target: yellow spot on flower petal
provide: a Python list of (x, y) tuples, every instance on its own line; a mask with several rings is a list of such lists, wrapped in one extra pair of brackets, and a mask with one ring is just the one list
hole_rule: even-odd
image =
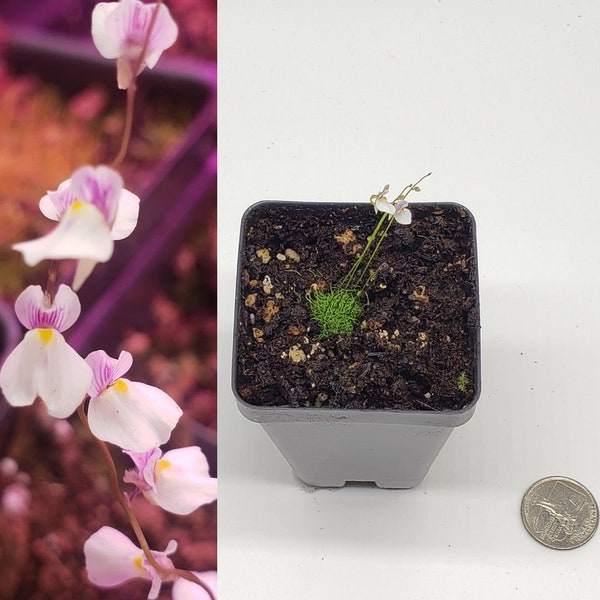
[(48, 344), (51, 340), (53, 335), (53, 329), (45, 328), (47, 329), (37, 329), (39, 337), (44, 344)]
[(74, 212), (80, 210), (84, 205), (85, 204), (81, 201), (77, 200), (70, 205), (70, 210)]
[(116, 391), (121, 393), (125, 393), (128, 391), (128, 387), (126, 383), (123, 379), (118, 379), (112, 386), (115, 390)]
[(141, 556), (136, 556), (133, 561), (136, 567), (141, 570), (145, 572), (145, 570), (143, 566), (143, 557)]
[(155, 475), (158, 477), (159, 474), (163, 471), (171, 466), (171, 465), (170, 461), (163, 459), (161, 459), (157, 461), (157, 462), (155, 470)]

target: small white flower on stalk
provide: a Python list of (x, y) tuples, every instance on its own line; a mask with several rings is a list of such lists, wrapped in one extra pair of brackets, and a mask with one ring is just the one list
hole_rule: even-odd
[[(157, 571), (148, 561), (143, 551), (121, 532), (109, 526), (103, 526), (88, 538), (84, 544), (84, 552), (88, 579), (98, 587), (109, 588), (117, 586), (131, 579), (140, 578), (151, 580), (152, 584), (147, 599), (152, 600), (158, 597), (163, 580)], [(177, 547), (175, 540), (171, 540), (163, 552), (152, 551), (152, 555), (158, 564), (165, 569), (173, 569), (173, 562), (167, 557), (176, 551)]]
[(162, 455), (160, 448), (155, 448), (145, 453), (126, 451), (135, 464), (136, 470), (125, 471), (124, 482), (135, 484), (149, 501), (174, 514), (187, 515), (201, 506), (215, 500), (217, 496), (217, 478), (210, 478), (208, 461), (198, 446), (173, 449)]
[(122, 351), (118, 359), (111, 358), (104, 351), (100, 350), (89, 354), (85, 359), (93, 371), (93, 380), (88, 391), (90, 398), (87, 416), (92, 433), (100, 439), (115, 444), (123, 449), (138, 452), (145, 452), (166, 442), (183, 412), (173, 399), (160, 389), (143, 383), (131, 381), (122, 377), (130, 368), (133, 361), (130, 353)]
[(77, 296), (68, 286), (61, 284), (53, 301), (44, 293), (40, 285), (30, 286), (20, 294), (15, 303), (15, 312), (20, 322), (29, 330), (23, 339), (6, 359), (0, 370), (0, 385), (7, 401), (14, 406), (30, 406), (38, 396), (46, 404), (49, 414), (58, 418), (65, 418), (71, 415), (83, 400), (92, 380), (92, 369), (65, 340), (62, 333), (76, 321), (80, 313), (80, 304)]
[(409, 204), (406, 200), (397, 200), (394, 206), (394, 211), (393, 216), (396, 221), (400, 224), (405, 225), (409, 225), (412, 220), (412, 216), (411, 212), (408, 208)]
[(389, 190), (389, 185), (386, 185), (380, 193), (371, 196), (370, 201), (374, 206), (375, 212), (382, 212), (391, 215), (400, 224), (406, 225), (410, 224), (412, 220), (412, 216), (411, 211), (408, 209), (409, 203), (400, 196), (393, 201), (389, 201), (386, 196)]
[[(210, 597), (206, 590), (197, 584), (188, 580), (182, 578), (178, 578), (173, 585), (172, 590), (172, 596), (173, 600), (210, 600)], [(212, 571), (200, 572), (192, 571), (194, 575), (209, 587), (215, 598), (217, 597), (217, 571)]]
[(13, 245), (14, 249), (22, 253), (26, 264), (33, 266), (45, 259), (79, 259), (72, 289), (78, 290), (98, 262), (107, 262), (113, 254), (113, 241), (125, 238), (136, 228), (139, 210), (139, 198), (124, 188), (120, 174), (107, 166), (84, 166), (75, 171), (70, 179), (60, 184), (56, 191), (50, 192), (40, 200), (40, 210), (47, 218), (60, 222), (54, 230), (38, 239)]
[(146, 67), (153, 68), (164, 50), (172, 46), (178, 36), (178, 28), (167, 7), (162, 4), (158, 7), (158, 14), (152, 28), (145, 53), (138, 70), (133, 72), (138, 63), (154, 12), (157, 8), (157, 4), (145, 4), (138, 0), (122, 0), (118, 2), (101, 2), (96, 5), (92, 14), (92, 36), (99, 53), (106, 59), (117, 59), (117, 80), (119, 89), (127, 89), (133, 80)]
[(375, 212), (384, 212), (389, 214), (393, 214), (394, 210), (393, 204), (389, 202), (386, 196), (389, 190), (389, 185), (385, 185), (382, 191), (377, 194), (371, 195), (370, 202), (373, 204)]

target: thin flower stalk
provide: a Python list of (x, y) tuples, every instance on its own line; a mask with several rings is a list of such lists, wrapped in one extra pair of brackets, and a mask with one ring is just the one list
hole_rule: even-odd
[[(369, 242), (359, 257), (357, 263), (361, 263), (370, 246), (373, 239), (378, 239), (376, 246), (371, 253), (367, 262), (357, 280), (357, 287), (359, 287), (359, 294), (365, 293), (363, 292), (370, 279), (364, 279), (369, 270), (370, 266), (389, 230), (394, 222), (394, 214), (383, 213), (373, 233), (369, 238)], [(418, 185), (427, 177), (432, 173), (428, 173), (422, 177), (414, 184), (407, 185), (392, 203), (395, 207), (400, 203), (404, 204), (403, 210), (406, 210), (406, 199), (411, 192), (416, 192), (420, 191)], [(383, 223), (387, 219), (388, 221), (387, 226), (381, 235), (377, 238), (378, 234)]]
[[(394, 217), (395, 211), (389, 212), (381, 210), (382, 214), (372, 233), (367, 238), (367, 244), (358, 257), (347, 275), (339, 282), (338, 287), (344, 289), (356, 289), (359, 296), (363, 294), (369, 279), (365, 279), (365, 275), (369, 272), (369, 268), (378, 252), (382, 242), (386, 237), (392, 225), (395, 221)], [(406, 199), (411, 192), (420, 190), (418, 186), (421, 181), (430, 175), (430, 173), (422, 177), (414, 184), (407, 185), (395, 199), (387, 204), (394, 207), (401, 205), (401, 210), (407, 210), (407, 206)], [(371, 197), (372, 202), (386, 193), (390, 186), (386, 185), (381, 193)], [(377, 240), (375, 247), (371, 251), (371, 245)], [(387, 225), (382, 232), (381, 229), (387, 220)], [(361, 270), (361, 266), (365, 260), (367, 261)], [(360, 269), (360, 275), (356, 276)], [(375, 207), (376, 212), (379, 210)]]
[(394, 222), (393, 216), (384, 214), (381, 218), (372, 238), (376, 238), (378, 231), (380, 227), (387, 218), (387, 226), (379, 237), (376, 245), (369, 257), (366, 264), (357, 280), (357, 286), (359, 289), (358, 294), (359, 296), (365, 293), (365, 289), (372, 277), (365, 278), (369, 271), (370, 266), (389, 230)]
[(359, 320), (365, 305), (366, 291), (374, 276), (371, 272), (372, 264), (393, 223), (409, 225), (413, 219), (406, 199), (410, 193), (420, 191), (418, 185), (429, 173), (413, 184), (407, 185), (393, 201), (387, 200), (388, 184), (380, 192), (371, 196), (370, 200), (376, 212), (382, 213), (372, 233), (368, 236), (366, 245), (344, 277), (327, 291), (318, 290), (309, 292), (307, 299), (312, 316), (320, 327), (319, 339), (334, 334), (350, 334)]
[[(382, 214), (372, 234), (367, 237), (367, 244), (357, 259), (348, 273), (339, 283), (339, 287), (345, 289), (356, 288), (356, 285), (352, 285), (353, 280), (368, 252), (373, 242), (376, 238), (383, 224), (389, 215)], [(362, 276), (358, 280), (360, 283)]]
[[(131, 137), (136, 94), (137, 88), (137, 76), (133, 75), (130, 85), (127, 88), (126, 113), (125, 121), (121, 144), (119, 151), (117, 155), (110, 165), (114, 168), (118, 168), (126, 157)], [(157, 0), (148, 28), (140, 54), (133, 70), (134, 74), (138, 73), (142, 64), (147, 51), (150, 38), (158, 16), (162, 0)]]

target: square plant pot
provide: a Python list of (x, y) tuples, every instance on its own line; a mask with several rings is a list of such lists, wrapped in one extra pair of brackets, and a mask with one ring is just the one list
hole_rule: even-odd
[(306, 300), (314, 288), (326, 289), (345, 276), (378, 220), (369, 204), (258, 202), (245, 212), (241, 228), (234, 339), (233, 389), (239, 409), (248, 419), (260, 423), (289, 463), (297, 477), (309, 485), (339, 487), (350, 481), (367, 481), (388, 488), (409, 488), (419, 484), (454, 428), (467, 422), (474, 412), (480, 392), (480, 328), (475, 223), (470, 211), (455, 203), (412, 203), (412, 224), (391, 227), (371, 267), (366, 303), (359, 322), (351, 334), (322, 337)]

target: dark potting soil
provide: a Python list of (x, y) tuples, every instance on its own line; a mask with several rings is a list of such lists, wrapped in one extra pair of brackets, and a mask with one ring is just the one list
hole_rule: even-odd
[(370, 204), (325, 204), (271, 202), (257, 204), (247, 214), (242, 227), (236, 349), (236, 385), (239, 396), (252, 405), (365, 409), (459, 410), (472, 403), (478, 392), (479, 316), (474, 221), (468, 211), (458, 204), (411, 204), (412, 222), (409, 226), (393, 224), (372, 265), (377, 271), (367, 290), (368, 300), (360, 323), (351, 335), (334, 335), (320, 340), (318, 324), (311, 317), (306, 298), (312, 286), (327, 289), (345, 276), (378, 221)]

